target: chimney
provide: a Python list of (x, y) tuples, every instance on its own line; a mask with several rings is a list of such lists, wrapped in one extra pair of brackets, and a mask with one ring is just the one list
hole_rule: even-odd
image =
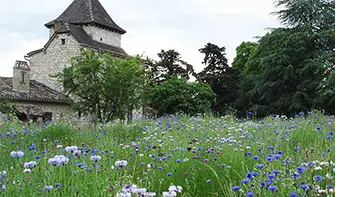
[(16, 62), (13, 68), (13, 82), (12, 86), (14, 90), (22, 92), (29, 92), (30, 90), (30, 69), (28, 65), (28, 62), (24, 61), (16, 60)]

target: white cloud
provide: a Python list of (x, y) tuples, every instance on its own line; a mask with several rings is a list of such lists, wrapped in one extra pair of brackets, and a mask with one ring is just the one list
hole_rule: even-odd
[(29, 41), (27, 40), (23, 40), (17, 41), (17, 44), (12, 47), (12, 49), (0, 55), (0, 63), (1, 61), (0, 70), (0, 76), (12, 77), (12, 69), (16, 60), (24, 60), (24, 55), (25, 55), (29, 52), (43, 47), (43, 45), (48, 41), (43, 39), (38, 39), (40, 40), (33, 40)]

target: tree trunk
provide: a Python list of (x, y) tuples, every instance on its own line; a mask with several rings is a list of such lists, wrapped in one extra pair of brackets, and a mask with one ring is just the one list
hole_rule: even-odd
[(131, 124), (132, 122), (132, 109), (130, 110), (129, 108), (127, 116), (127, 124)]

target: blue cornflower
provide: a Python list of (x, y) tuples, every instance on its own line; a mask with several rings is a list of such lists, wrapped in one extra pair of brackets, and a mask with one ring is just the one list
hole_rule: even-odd
[(322, 181), (323, 177), (319, 175), (316, 175), (316, 177), (315, 175), (313, 179), (316, 181)]
[(259, 147), (258, 150), (260, 153), (262, 150), (262, 148)]
[(261, 182), (260, 184), (260, 188), (263, 188), (265, 186), (265, 182)]
[(249, 191), (246, 196), (247, 197), (253, 197), (254, 195), (254, 193), (250, 191)]
[(256, 168), (261, 169), (264, 167), (264, 164), (258, 164), (257, 163)]
[(304, 174), (306, 169), (307, 168), (301, 167), (297, 167), (296, 169), (299, 174)]
[(35, 161), (31, 161), (29, 162), (25, 162), (24, 164), (24, 168), (30, 168), (30, 169), (35, 167), (37, 164), (37, 162)]
[(24, 156), (24, 152), (22, 151), (12, 151), (10, 154), (11, 156), (15, 158), (22, 157)]
[(77, 163), (76, 165), (80, 168), (84, 166), (84, 164), (82, 163)]
[(291, 163), (291, 161), (289, 160), (282, 160), (282, 162), (286, 165)]
[(259, 156), (254, 156), (252, 158), (255, 160), (257, 160), (261, 157)]
[(115, 164), (115, 166), (119, 167), (123, 167), (127, 166), (128, 162), (125, 160), (119, 160), (121, 161), (116, 161)]
[(207, 182), (205, 183), (210, 183), (211, 181), (211, 179), (209, 179), (205, 181)]
[(310, 188), (304, 183), (303, 182), (300, 186), (300, 188), (305, 189), (303, 190), (308, 190)]
[(271, 161), (274, 160), (274, 157), (267, 157), (266, 159), (267, 161)]
[(29, 150), (35, 150), (36, 149), (36, 145), (34, 144), (33, 144), (29, 146), (28, 149)]
[(55, 186), (57, 188), (61, 188), (62, 186), (62, 184), (58, 183), (56, 183)]
[(292, 176), (291, 177), (295, 179), (299, 177), (300, 175), (298, 173), (294, 173), (290, 175)]
[(267, 176), (269, 180), (273, 180), (275, 177), (275, 175), (273, 174), (268, 174)]
[(176, 159), (176, 163), (180, 163), (181, 161), (181, 159)]
[(295, 192), (291, 192), (290, 195), (290, 197), (298, 197), (300, 196), (296, 193)]
[(101, 156), (97, 155), (92, 155), (90, 159), (92, 160), (90, 161), (97, 162), (101, 160)]
[(46, 191), (51, 191), (53, 188), (53, 186), (49, 185), (51, 186), (45, 186), (43, 189)]
[(232, 189), (232, 191), (236, 191), (240, 190), (240, 186), (233, 186)]
[(41, 157), (39, 156), (35, 156), (35, 159), (39, 160)]
[(249, 181), (249, 179), (245, 179), (240, 182), (243, 184), (247, 184)]
[(1, 190), (6, 190), (6, 185), (2, 185), (1, 188)]
[(168, 178), (170, 176), (172, 176), (172, 174), (173, 173), (169, 172), (167, 174)]
[(331, 131), (327, 134), (332, 135), (334, 135), (334, 133), (335, 132)]
[(246, 174), (246, 178), (249, 179), (251, 179), (257, 176), (259, 174), (256, 172), (250, 172)]
[(183, 161), (186, 162), (190, 159), (187, 158), (184, 158)]
[(268, 190), (273, 191), (279, 190), (278, 189), (278, 187), (276, 186), (270, 186), (269, 185)]
[(321, 127), (319, 126), (318, 127), (317, 126), (315, 130), (317, 131), (320, 131), (321, 129)]
[(277, 175), (278, 174), (280, 173), (280, 170), (273, 170), (273, 173)]

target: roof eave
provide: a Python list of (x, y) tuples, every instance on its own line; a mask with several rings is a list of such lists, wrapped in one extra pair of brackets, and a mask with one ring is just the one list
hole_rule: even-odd
[(103, 52), (109, 53), (117, 56), (122, 58), (126, 57), (130, 57), (129, 56), (125, 51), (125, 54), (119, 53), (111, 50), (105, 49), (104, 49), (97, 47), (86, 44), (80, 43), (81, 48), (82, 47), (86, 47), (92, 49), (94, 49), (100, 52), (102, 51)]
[(43, 51), (44, 48), (40, 48), (42, 49), (39, 49), (32, 51), (28, 53), (27, 52), (27, 56), (31, 56), (39, 53)]
[(1, 98), (0, 96), (0, 100), (16, 101), (33, 102), (47, 103), (56, 104), (65, 104), (69, 105), (73, 104), (73, 101), (71, 100), (61, 99), (55, 100), (57, 99), (44, 99), (36, 98), (38, 99), (33, 99), (29, 97), (21, 97), (23, 98), (18, 97), (6, 96), (2, 96)]

